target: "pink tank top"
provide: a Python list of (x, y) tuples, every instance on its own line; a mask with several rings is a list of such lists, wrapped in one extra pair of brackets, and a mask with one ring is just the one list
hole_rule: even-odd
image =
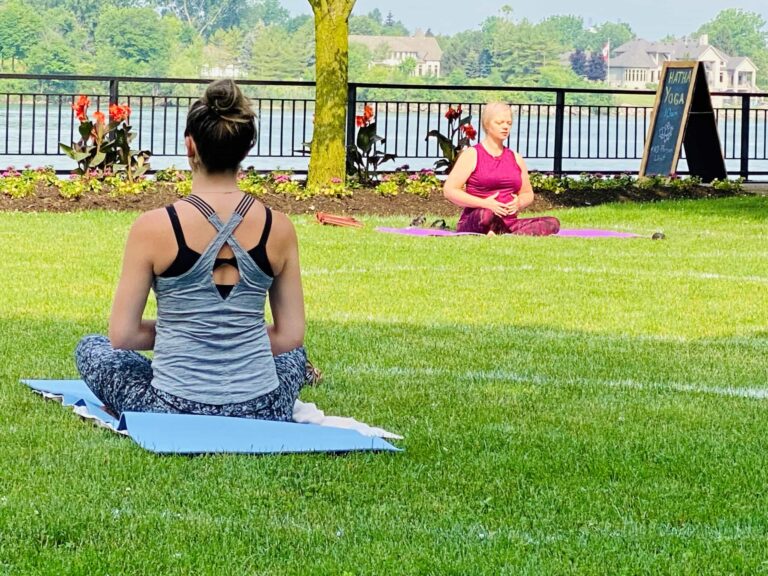
[(475, 168), (466, 183), (466, 192), (474, 196), (485, 198), (499, 191), (498, 201), (506, 203), (511, 201), (513, 197), (519, 192), (522, 184), (522, 172), (511, 149), (505, 148), (499, 157), (494, 157), (479, 143), (473, 147), (477, 150), (477, 163)]

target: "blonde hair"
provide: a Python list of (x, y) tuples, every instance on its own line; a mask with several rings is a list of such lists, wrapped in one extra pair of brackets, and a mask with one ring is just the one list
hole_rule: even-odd
[(493, 101), (485, 104), (482, 110), (481, 117), (481, 125), (487, 133), (489, 121), (501, 112), (509, 112), (511, 118), (513, 118), (512, 109), (507, 103), (499, 101)]

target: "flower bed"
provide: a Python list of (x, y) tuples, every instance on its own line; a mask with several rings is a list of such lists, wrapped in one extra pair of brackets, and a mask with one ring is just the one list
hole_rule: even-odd
[[(441, 190), (442, 183), (432, 171), (426, 170), (414, 173), (399, 171), (381, 176), (378, 185), (364, 188), (338, 180), (313, 193), (289, 172), (260, 173), (248, 169), (238, 176), (241, 189), (260, 198), (274, 209), (291, 214), (311, 213), (325, 211), (344, 214), (409, 215), (432, 214), (451, 217), (460, 211), (444, 199)], [(131, 181), (121, 174), (98, 175), (91, 173), (59, 179), (51, 169), (25, 167), (22, 171), (9, 167), (0, 173), (0, 210), (41, 211), (70, 211), (94, 209), (133, 210), (146, 210), (162, 206), (190, 193), (191, 180), (189, 171), (170, 169), (158, 171), (153, 179), (141, 178)], [(535, 172), (530, 175), (537, 197), (529, 211), (541, 212), (560, 207), (590, 206), (607, 202), (646, 201), (674, 198), (699, 198), (736, 195), (742, 192), (741, 180), (723, 181), (704, 186), (697, 178), (660, 177), (640, 178), (628, 175), (605, 176), (597, 174), (584, 174), (578, 177), (559, 177)]]

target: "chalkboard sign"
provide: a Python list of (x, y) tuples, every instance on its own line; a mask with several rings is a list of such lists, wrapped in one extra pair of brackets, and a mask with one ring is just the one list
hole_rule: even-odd
[(706, 73), (703, 63), (694, 61), (665, 62), (662, 71), (639, 175), (670, 175), (676, 172), (682, 144), (684, 146), (690, 174), (701, 177), (703, 181), (709, 182), (716, 178), (725, 178), (727, 174), (719, 140), (716, 121), (706, 80)]

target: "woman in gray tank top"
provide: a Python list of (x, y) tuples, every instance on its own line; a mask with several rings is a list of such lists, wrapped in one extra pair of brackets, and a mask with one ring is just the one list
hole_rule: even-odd
[[(109, 325), (109, 337), (94, 335), (82, 339), (75, 352), (77, 367), (85, 382), (111, 412), (138, 411), (209, 414), (290, 421), (295, 400), (310, 374), (303, 344), (305, 321), (297, 241), (293, 225), (285, 215), (273, 212), (237, 188), (237, 171), (257, 137), (251, 104), (231, 79), (210, 83), (204, 95), (190, 106), (184, 138), (192, 172), (192, 194), (174, 205), (144, 213), (133, 223), (126, 245), (122, 271), (114, 299)], [(150, 289), (154, 290), (157, 301), (157, 321), (142, 318)], [(273, 323), (265, 322), (265, 304), (269, 297)], [(137, 352), (141, 350), (154, 350), (153, 362)]]

